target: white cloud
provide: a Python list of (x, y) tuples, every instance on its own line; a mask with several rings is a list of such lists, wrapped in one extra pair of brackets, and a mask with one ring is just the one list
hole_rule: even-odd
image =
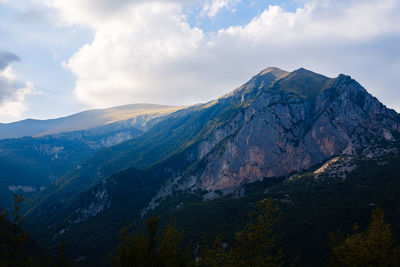
[(271, 6), (248, 24), (244, 26), (235, 26), (219, 32), (220, 35), (229, 35), (234, 38), (252, 40), (252, 43), (258, 43), (263, 42), (283, 44), (288, 41), (297, 42), (306, 42), (311, 44), (316, 41), (333, 41), (343, 43), (350, 41), (362, 41), (394, 32), (399, 33), (400, 27), (396, 10), (399, 6), (398, 2), (394, 0), (383, 0), (374, 4), (369, 1), (364, 1), (360, 2), (356, 1), (350, 2), (345, 6), (327, 5), (327, 3), (320, 5), (316, 3), (305, 4), (303, 8), (299, 8), (294, 12), (289, 12), (284, 10), (278, 6)]
[[(218, 96), (238, 85), (263, 68), (272, 65), (290, 70), (300, 67), (305, 67), (324, 74), (333, 75), (340, 73), (351, 74), (376, 95), (393, 106), (393, 97), (385, 97), (396, 93), (394, 77), (398, 77), (400, 62), (400, 52), (397, 47), (390, 52), (385, 51), (386, 45), (400, 39), (399, 2), (395, 0), (308, 1), (300, 8), (293, 12), (286, 11), (278, 6), (272, 6), (250, 21), (247, 25), (230, 27), (214, 33), (205, 33), (200, 29), (190, 26), (181, 6), (184, 1), (137, 1), (120, 0), (110, 5), (110, 1), (78, 0), (53, 0), (52, 5), (59, 11), (63, 21), (72, 24), (84, 24), (96, 30), (93, 42), (84, 46), (65, 64), (77, 77), (75, 93), (79, 100), (93, 107), (99, 107), (138, 102), (148, 102), (178, 104), (187, 104), (210, 99)], [(225, 8), (234, 2), (225, 0), (205, 1), (203, 8), (209, 16), (215, 16), (221, 8)], [(387, 75), (371, 75), (380, 72)]]
[(103, 22), (107, 21), (109, 17), (118, 14), (118, 11), (128, 5), (137, 2), (133, 0), (115, 0), (111, 1), (107, 0), (71, 0), (67, 1), (63, 0), (46, 0), (47, 4), (52, 7), (58, 10), (64, 23), (73, 24), (87, 24), (91, 26), (95, 26)]
[(143, 3), (128, 7), (117, 16), (110, 18), (97, 29), (93, 42), (83, 47), (70, 59), (66, 65), (78, 78), (75, 89), (78, 99), (92, 106), (105, 106), (138, 102), (147, 102), (176, 99), (176, 94), (189, 89), (190, 84), (186, 84), (186, 88), (182, 88), (182, 81), (176, 79), (183, 78), (170, 71), (186, 57), (190, 57), (190, 53), (195, 53), (203, 40), (203, 32), (195, 28), (191, 28), (181, 13), (181, 7), (174, 3), (165, 4), (155, 3)]
[(11, 66), (7, 66), (2, 70), (0, 70), (0, 121), (5, 122), (9, 122), (14, 121), (21, 118), (24, 113), (28, 110), (26, 99), (28, 96), (39, 93), (35, 89), (34, 84), (30, 82), (26, 82), (22, 84), (18, 81), (15, 75)]
[(151, 4), (158, 3), (160, 6), (174, 4), (191, 4), (199, 1), (197, 0), (111, 0), (67, 0), (69, 1), (61, 0), (44, 0), (47, 4), (47, 5), (56, 9), (61, 17), (63, 23), (72, 24), (84, 24), (98, 29), (102, 25), (107, 24), (110, 19), (118, 18), (122, 13), (126, 13), (136, 6), (146, 3)]
[(235, 7), (238, 2), (240, 2), (240, 0), (205, 0), (204, 4), (203, 2), (203, 7), (202, 11), (208, 15), (210, 17), (215, 17), (220, 10), (223, 9), (230, 9), (234, 10)]

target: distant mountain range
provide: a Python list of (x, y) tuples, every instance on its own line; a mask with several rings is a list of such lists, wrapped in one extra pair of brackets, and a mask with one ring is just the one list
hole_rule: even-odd
[(98, 109), (85, 111), (65, 117), (55, 119), (43, 120), (37, 120), (31, 119), (5, 124), (0, 123), (0, 139), (13, 138), (17, 138), (27, 136), (37, 137), (64, 132), (79, 131), (101, 127), (116, 122), (135, 118), (143, 123), (153, 118), (159, 117), (183, 108), (179, 107), (150, 104), (132, 104), (104, 109)]
[(133, 104), (100, 110), (90, 110), (62, 118), (49, 120), (27, 120), (6, 124), (0, 124), (0, 146), (0, 206), (9, 204), (12, 200), (12, 193), (23, 193), (27, 196), (43, 189), (58, 178), (77, 166), (98, 150), (105, 147), (109, 147), (141, 135), (165, 116), (182, 108), (178, 107), (147, 104)]
[[(208, 217), (206, 202), (218, 206), (223, 199), (233, 207), (241, 207), (235, 199), (250, 200), (249, 196), (264, 197), (272, 184), (296, 180), (296, 190), (283, 184), (276, 191), (276, 197), (290, 203), (290, 195), (304, 190), (298, 181), (326, 181), (320, 177), (344, 180), (370, 161), (396, 165), (393, 155), (398, 155), (398, 145), (400, 134), (400, 115), (382, 104), (351, 77), (342, 74), (333, 79), (304, 69), (289, 72), (270, 67), (259, 73), (246, 83), (233, 91), (211, 102), (183, 108), (151, 105), (133, 105), (104, 110), (90, 111), (59, 119), (43, 122), (24, 121), (0, 127), (9, 127), (2, 137), (35, 136), (0, 141), (0, 164), (10, 171), (0, 174), (2, 190), (21, 191), (35, 189), (25, 203), (24, 208), (28, 230), (47, 247), (52, 248), (62, 239), (75, 249), (69, 253), (75, 258), (85, 258), (87, 264), (100, 265), (115, 244), (119, 230), (126, 220), (134, 221), (137, 228), (149, 214), (155, 213), (166, 219), (172, 214), (180, 215), (180, 211), (191, 212), (190, 207), (198, 207)], [(18, 127), (29, 122), (37, 125), (29, 132), (19, 131)], [(195, 232), (211, 225), (210, 221), (190, 228)], [(213, 218), (222, 224), (222, 213)], [(184, 218), (186, 227), (192, 223), (189, 218)]]

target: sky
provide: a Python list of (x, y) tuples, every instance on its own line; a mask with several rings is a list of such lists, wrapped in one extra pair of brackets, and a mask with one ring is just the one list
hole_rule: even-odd
[(214, 99), (236, 88), (267, 67), (272, 66), (291, 71), (302, 67), (333, 78), (341, 73), (350, 75), (387, 106), (400, 112), (400, 0), (264, 0), (83, 0), (0, 0), (0, 122), (5, 123), (29, 118), (42, 119), (54, 118), (93, 108), (101, 108), (134, 103), (148, 103), (178, 105), (189, 105)]

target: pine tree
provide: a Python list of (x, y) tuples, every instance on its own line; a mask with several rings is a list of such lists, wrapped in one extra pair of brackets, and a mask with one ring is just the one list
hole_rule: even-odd
[(132, 266), (146, 266), (147, 256), (147, 239), (145, 235), (141, 233), (134, 235), (130, 233), (131, 224), (128, 222), (122, 229), (120, 235), (120, 242), (118, 246), (117, 255), (111, 258), (111, 262), (113, 266), (119, 267)]
[(22, 216), (20, 216), (20, 204), (24, 199), (22, 195), (18, 195), (14, 194), (14, 208), (13, 212), (12, 221), (8, 220), (8, 213), (4, 209), (0, 208), (0, 266), (4, 267), (13, 266), (40, 266), (40, 257), (31, 255), (27, 250), (28, 236), (21, 228), (24, 220)]
[(159, 266), (159, 256), (156, 250), (157, 238), (157, 231), (158, 223), (159, 219), (155, 217), (150, 217), (146, 222), (146, 235), (140, 233), (133, 235), (130, 231), (131, 226), (129, 222), (122, 228), (120, 236), (120, 242), (118, 248), (117, 255), (111, 259), (112, 264), (119, 267), (138, 266), (148, 267)]
[(226, 266), (239, 267), (252, 266), (256, 267), (261, 266), (282, 266), (282, 249), (274, 253), (275, 239), (272, 233), (272, 226), (278, 219), (279, 211), (278, 206), (274, 204), (273, 199), (258, 202), (253, 213), (249, 214), (249, 221), (243, 230), (236, 232), (233, 247), (228, 250), (224, 248), (221, 235), (217, 237), (214, 243), (214, 248), (210, 249), (204, 249), (200, 254), (200, 258), (196, 265), (203, 266)]
[(236, 233), (235, 238), (235, 245), (232, 251), (233, 257), (237, 258), (238, 266), (281, 266), (282, 251), (280, 251), (275, 255), (273, 255), (272, 250), (274, 248), (275, 238), (272, 233), (272, 225), (278, 221), (278, 206), (274, 204), (273, 199), (266, 200), (256, 203), (256, 212), (249, 215), (250, 221), (243, 230)]
[(331, 257), (330, 266), (399, 266), (400, 260), (400, 247), (395, 243), (390, 225), (384, 221), (384, 213), (382, 209), (376, 208), (372, 213), (371, 222), (366, 231), (360, 232), (357, 224), (355, 224), (353, 228), (354, 234), (343, 237), (338, 233), (332, 235), (331, 246)]
[(161, 265), (167, 267), (171, 267), (188, 266), (190, 261), (190, 251), (183, 252), (181, 246), (181, 241), (182, 233), (177, 230), (174, 220), (172, 220), (167, 226), (164, 230), (160, 242), (160, 246), (159, 250)]
[(231, 253), (225, 249), (224, 245), (223, 244), (223, 239), (221, 235), (218, 235), (215, 239), (213, 246), (213, 248), (205, 248), (206, 241), (205, 243), (204, 241), (203, 247), (200, 252), (199, 259), (197, 263), (198, 266), (207, 266), (212, 267), (225, 266), (229, 266), (231, 261), (234, 260)]
[(159, 220), (157, 217), (153, 216), (154, 217), (149, 218), (146, 223), (147, 238), (146, 247), (146, 256), (145, 261), (146, 265), (144, 266), (153, 267), (158, 267), (159, 265), (159, 256), (156, 250), (157, 240), (157, 231)]
[(67, 267), (72, 265), (69, 260), (65, 255), (65, 241), (62, 241), (62, 242), (59, 247), (58, 253), (58, 257), (57, 258), (54, 266), (57, 267)]
[(159, 219), (155, 217), (151, 217), (146, 222), (146, 236), (142, 233), (132, 235), (130, 232), (131, 225), (129, 223), (122, 228), (120, 236), (120, 242), (118, 248), (117, 255), (111, 259), (111, 262), (114, 266), (121, 267), (141, 266), (146, 267), (179, 267), (190, 266), (190, 251), (182, 252), (181, 243), (181, 238), (182, 234), (178, 231), (173, 220), (165, 229), (159, 239), (157, 236), (157, 231)]

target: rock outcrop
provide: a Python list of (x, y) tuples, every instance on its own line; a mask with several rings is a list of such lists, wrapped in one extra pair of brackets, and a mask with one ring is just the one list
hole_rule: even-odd
[[(199, 188), (207, 190), (219, 190), (239, 186), (243, 184), (270, 177), (288, 176), (293, 173), (301, 172), (341, 154), (353, 154), (369, 144), (386, 140), (391, 141), (400, 128), (399, 114), (387, 108), (371, 95), (358, 83), (349, 76), (340, 75), (336, 78), (330, 78), (302, 69), (289, 73), (272, 68), (268, 68), (255, 77), (242, 87), (224, 97), (230, 100), (239, 98), (241, 103), (248, 101), (250, 96), (255, 96), (227, 123), (213, 130), (206, 139), (199, 143), (196, 153), (203, 166), (184, 176), (184, 188)], [(274, 82), (271, 78), (271, 71), (279, 74)]]

